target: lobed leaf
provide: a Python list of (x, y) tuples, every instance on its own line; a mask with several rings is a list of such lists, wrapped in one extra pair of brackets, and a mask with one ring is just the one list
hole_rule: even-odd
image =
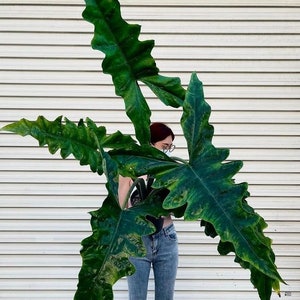
[[(216, 232), (220, 237), (222, 242), (229, 242), (237, 256), (251, 266), (252, 274), (260, 274), (269, 286), (263, 285), (259, 281), (253, 281), (260, 294), (267, 295), (264, 289), (268, 290), (274, 281), (283, 281), (277, 271), (274, 261), (275, 257), (271, 247), (271, 241), (263, 233), (266, 224), (263, 220), (247, 203), (244, 199), (249, 195), (246, 183), (235, 184), (232, 178), (242, 166), (242, 162), (238, 161), (223, 163), (223, 160), (227, 157), (228, 151), (221, 149), (216, 149), (212, 144), (213, 128), (208, 122), (210, 108), (205, 103), (201, 81), (193, 74), (183, 106), (182, 127), (187, 140), (190, 157), (190, 163), (186, 166), (181, 166), (173, 170), (161, 173), (157, 178), (157, 183), (162, 185), (165, 181), (171, 191), (164, 203), (164, 208), (171, 209), (187, 203), (185, 218), (189, 220), (202, 219), (212, 224)], [(199, 116), (201, 121), (196, 122)], [(182, 174), (179, 178), (176, 174)]]
[(83, 240), (81, 254), (83, 262), (79, 275), (78, 287), (75, 295), (74, 300), (88, 300), (105, 299), (109, 300), (113, 299), (113, 293), (112, 288), (115, 282), (121, 278), (130, 275), (134, 273), (134, 266), (129, 262), (129, 257), (135, 256), (143, 256), (146, 254), (141, 236), (150, 234), (155, 231), (155, 227), (146, 218), (147, 215), (158, 216), (166, 214), (166, 210), (163, 209), (159, 191), (157, 193), (153, 193), (151, 197), (147, 198), (145, 202), (126, 210), (121, 210), (116, 199), (110, 193), (100, 209), (91, 213), (92, 217), (91, 222), (93, 233), (91, 236)]
[(144, 248), (140, 237), (141, 235), (151, 233), (151, 229), (142, 217), (136, 217), (136, 214), (131, 210), (122, 211), (119, 206), (115, 198), (110, 194), (104, 202), (100, 209), (91, 213), (91, 223), (93, 234), (81, 242), (83, 247), (81, 251), (82, 261), (82, 267), (79, 273), (79, 280), (77, 289), (74, 300), (113, 299), (112, 287), (115, 282), (122, 277), (134, 273), (134, 268), (128, 260), (129, 257), (144, 254)]
[(102, 164), (102, 159), (99, 147), (108, 148), (113, 148), (117, 149), (122, 148), (129, 148), (134, 146), (136, 142), (129, 136), (124, 135), (119, 132), (109, 135), (106, 134), (106, 130), (103, 126), (97, 127), (96, 125), (91, 119), (87, 119), (87, 126), (81, 119), (77, 125), (66, 118), (64, 124), (61, 116), (52, 121), (47, 120), (44, 116), (39, 116), (36, 121), (30, 121), (26, 119), (22, 119), (16, 122), (7, 125), (0, 130), (10, 131), (23, 136), (29, 135), (36, 139), (41, 147), (47, 145), (50, 153), (54, 154), (60, 149), (60, 156), (65, 159), (72, 154), (75, 159), (79, 161), (81, 165), (89, 165), (92, 171), (102, 175), (103, 171)]
[[(157, 157), (147, 158), (141, 156), (125, 155), (117, 155), (114, 159), (126, 169), (130, 168), (138, 170), (143, 170), (144, 174), (156, 174), (154, 187), (158, 188), (165, 187), (170, 191), (163, 204), (164, 208), (170, 211), (185, 206), (184, 219), (189, 220), (197, 220), (201, 219), (212, 226), (206, 230), (210, 236), (220, 235), (224, 255), (234, 250), (239, 260), (251, 270), (251, 279), (263, 299), (268, 299), (272, 286), (277, 286), (279, 281), (283, 282), (274, 263), (275, 257), (271, 247), (271, 240), (263, 235), (263, 230), (266, 225), (263, 219), (249, 206), (244, 199), (249, 196), (247, 183), (235, 184), (233, 177), (242, 167), (242, 161), (223, 162), (229, 155), (229, 149), (217, 149), (212, 144), (213, 128), (209, 123), (210, 108), (205, 102), (201, 83), (193, 73), (183, 107), (183, 114), (181, 122), (184, 134), (187, 139), (190, 161), (186, 163), (179, 163), (174, 161)], [(226, 253), (224, 245), (228, 246)]]
[(129, 24), (121, 17), (120, 5), (117, 0), (86, 0), (86, 7), (83, 13), (83, 18), (88, 21), (94, 24), (94, 36), (92, 42), (92, 47), (103, 52), (105, 56), (102, 64), (103, 72), (111, 75), (115, 86), (115, 90), (116, 94), (124, 98), (127, 116), (133, 121), (137, 138), (141, 144), (148, 144), (150, 139), (149, 129), (151, 112), (139, 86), (138, 81), (140, 80), (150, 87), (155, 94), (166, 104), (176, 107), (182, 105), (185, 92), (180, 83), (179, 78), (165, 77), (158, 75), (159, 70), (151, 54), (154, 44), (154, 40), (141, 41), (138, 39), (140, 32), (140, 25), (133, 24)]

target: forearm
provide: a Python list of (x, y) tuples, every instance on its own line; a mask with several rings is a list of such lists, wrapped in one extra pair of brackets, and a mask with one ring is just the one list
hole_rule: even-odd
[(118, 190), (119, 202), (121, 208), (128, 208), (128, 204), (127, 200), (129, 189), (130, 191), (131, 179), (127, 177), (125, 177), (119, 176), (119, 186)]

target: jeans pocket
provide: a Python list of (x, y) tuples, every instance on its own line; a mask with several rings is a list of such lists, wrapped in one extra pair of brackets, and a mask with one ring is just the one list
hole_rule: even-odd
[(172, 232), (167, 232), (166, 235), (167, 239), (171, 241), (177, 241), (177, 235), (175, 231), (170, 231)]

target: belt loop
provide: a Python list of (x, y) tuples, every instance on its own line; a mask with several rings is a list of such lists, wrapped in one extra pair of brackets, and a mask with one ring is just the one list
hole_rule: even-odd
[(168, 232), (167, 232), (170, 225), (167, 226), (163, 228), (163, 232), (164, 236), (167, 236), (168, 234)]

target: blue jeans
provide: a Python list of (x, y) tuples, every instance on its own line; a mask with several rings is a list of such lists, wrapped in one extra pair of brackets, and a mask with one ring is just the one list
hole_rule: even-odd
[(155, 284), (155, 300), (173, 300), (174, 288), (178, 263), (178, 248), (177, 237), (174, 225), (170, 224), (154, 235), (146, 236), (142, 237), (147, 253), (145, 257), (133, 257), (129, 259), (132, 262), (136, 269), (135, 273), (127, 278), (129, 290), (129, 300), (147, 300), (147, 293), (150, 269), (152, 264)]

